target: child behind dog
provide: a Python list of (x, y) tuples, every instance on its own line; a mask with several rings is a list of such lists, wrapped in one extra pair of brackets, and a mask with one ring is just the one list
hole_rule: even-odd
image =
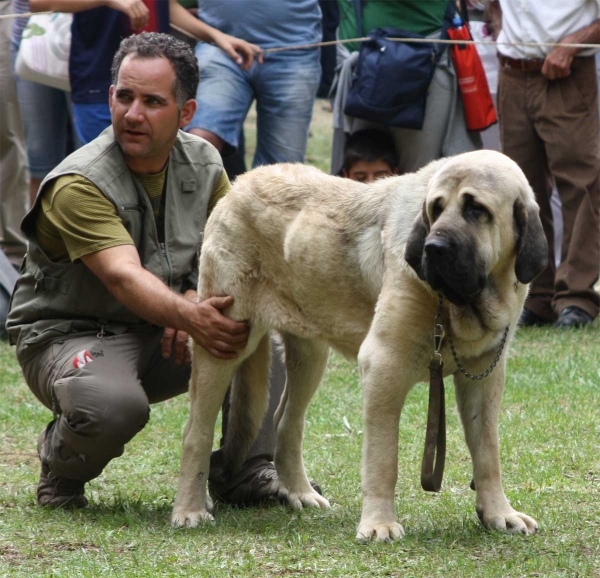
[(393, 139), (389, 133), (378, 129), (365, 129), (355, 132), (347, 137), (344, 149), (344, 159), (342, 171), (342, 176), (349, 179), (365, 183), (370, 183), (377, 179), (398, 174), (398, 158)]

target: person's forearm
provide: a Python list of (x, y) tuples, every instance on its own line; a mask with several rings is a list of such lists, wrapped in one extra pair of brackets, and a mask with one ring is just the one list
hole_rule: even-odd
[(109, 4), (107, 0), (29, 0), (30, 8), (32, 12), (40, 12), (51, 11), (71, 13), (78, 12), (95, 8)]
[[(564, 37), (561, 41), (561, 43), (576, 44), (600, 44), (600, 18), (588, 26)], [(587, 49), (581, 49), (573, 48), (574, 52), (577, 53)]]
[(174, 292), (159, 279), (142, 267), (137, 268), (119, 269), (105, 279), (107, 287), (117, 300), (145, 320), (162, 327), (171, 327), (189, 332), (191, 328), (189, 322), (196, 313), (194, 306), (187, 292), (185, 297)]
[[(199, 303), (194, 291), (186, 291), (185, 295), (176, 294), (158, 278), (142, 267), (136, 248), (132, 245), (119, 245), (81, 256), (81, 260), (100, 280), (117, 300), (146, 321), (165, 328), (166, 339), (163, 353), (169, 355), (171, 351), (171, 343), (176, 330), (190, 335), (194, 341), (206, 349), (212, 355), (221, 359), (233, 359), (237, 355), (236, 351), (244, 347), (248, 337), (248, 323), (232, 321), (222, 313), (234, 304), (231, 296), (213, 296)], [(179, 355), (183, 350), (179, 346)]]
[(182, 29), (192, 35), (199, 40), (210, 43), (215, 43), (215, 36), (219, 34), (219, 31), (198, 19), (175, 0), (170, 0), (170, 20), (172, 24)]

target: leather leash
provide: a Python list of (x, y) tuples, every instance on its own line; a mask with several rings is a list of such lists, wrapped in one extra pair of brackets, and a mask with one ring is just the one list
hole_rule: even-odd
[[(441, 488), (445, 463), (446, 443), (445, 402), (443, 375), (443, 361), (441, 353), (442, 342), (446, 334), (444, 327), (443, 306), (443, 296), (440, 292), (438, 308), (434, 321), (434, 330), (433, 334), (434, 348), (429, 365), (430, 379), (429, 402), (425, 444), (421, 472), (421, 484), (424, 491), (439, 492)], [(468, 372), (459, 361), (450, 332), (447, 335), (450, 348), (458, 369), (463, 375), (472, 380), (482, 380), (491, 373), (499, 361), (507, 341), (510, 326), (506, 326), (498, 348), (494, 357), (488, 368), (482, 373), (475, 375)], [(472, 482), (471, 488), (474, 489), (474, 482)], [(517, 287), (515, 283), (515, 292)]]
[(446, 443), (445, 400), (443, 377), (443, 362), (441, 352), (442, 342), (445, 335), (441, 313), (441, 300), (440, 307), (436, 315), (434, 325), (434, 349), (429, 363), (430, 381), (428, 414), (425, 444), (421, 472), (421, 486), (426, 491), (439, 492), (441, 488), (445, 463)]

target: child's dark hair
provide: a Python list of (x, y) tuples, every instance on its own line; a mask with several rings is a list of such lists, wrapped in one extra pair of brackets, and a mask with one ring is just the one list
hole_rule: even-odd
[(349, 172), (353, 165), (360, 161), (371, 162), (382, 161), (388, 164), (392, 171), (398, 170), (398, 157), (392, 136), (386, 131), (375, 129), (364, 129), (353, 133), (347, 137), (344, 148), (344, 156), (343, 169)]

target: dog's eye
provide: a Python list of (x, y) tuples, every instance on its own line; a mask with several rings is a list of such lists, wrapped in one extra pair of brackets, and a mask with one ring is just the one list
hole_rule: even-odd
[(440, 199), (436, 199), (433, 204), (432, 209), (432, 218), (434, 223), (441, 214), (443, 212), (443, 208), (442, 203)]
[(489, 222), (492, 218), (491, 214), (488, 209), (476, 201), (472, 195), (465, 195), (465, 199), (463, 207), (463, 212), (465, 220), (474, 221), (479, 221), (483, 219)]

